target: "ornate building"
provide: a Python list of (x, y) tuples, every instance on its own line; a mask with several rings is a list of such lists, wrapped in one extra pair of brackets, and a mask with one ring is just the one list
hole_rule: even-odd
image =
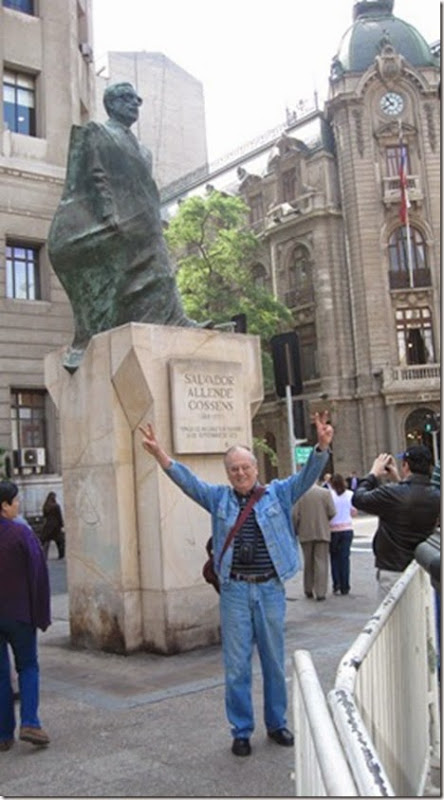
[[(393, 15), (393, 0), (362, 0), (354, 4), (353, 23), (344, 36), (331, 67), (329, 99), (324, 114), (333, 135), (333, 143), (314, 151), (298, 144), (297, 135), (279, 141), (267, 175), (258, 181), (244, 179), (241, 188), (258, 220), (257, 208), (275, 203), (289, 204), (292, 210), (282, 217), (267, 214), (263, 235), (269, 245), (270, 258), (266, 268), (271, 283), (292, 310), (300, 342), (304, 392), (322, 395), (331, 409), (337, 430), (334, 452), (334, 468), (341, 472), (366, 470), (378, 451), (398, 452), (414, 442), (423, 441), (436, 450), (436, 440), (423, 429), (427, 416), (440, 409), (440, 107), (437, 89), (440, 77), (436, 59), (418, 31)], [(273, 419), (283, 415), (271, 406), (257, 423), (258, 433), (282, 439), (281, 425), (273, 431)], [(317, 403), (310, 399), (304, 403), (304, 421), (296, 434), (306, 436), (310, 412)]]
[[(393, 0), (349, 0), (354, 20), (344, 35), (331, 67), (329, 98), (325, 107), (290, 115), (285, 123), (216, 165), (212, 165), (203, 177), (201, 168), (165, 187), (162, 193), (166, 220), (182, 198), (211, 186), (243, 195), (250, 206), (250, 223), (262, 240), (263, 259), (252, 266), (256, 280), (266, 284), (292, 310), (300, 351), (304, 395), (294, 401), (295, 433), (299, 439), (311, 438), (311, 412), (328, 404), (336, 429), (333, 464), (339, 472), (365, 471), (378, 451), (398, 452), (419, 439), (436, 448), (437, 437), (424, 431), (424, 420), (440, 406), (440, 139), (439, 62), (417, 29), (393, 15)], [(91, 0), (4, 0), (0, 10), (3, 104), (0, 155), (0, 447), (15, 455), (14, 477), (20, 481), (27, 511), (39, 510), (43, 491), (60, 486), (57, 418), (44, 386), (43, 359), (48, 352), (72, 340), (72, 316), (69, 303), (48, 261), (46, 237), (63, 186), (70, 126), (95, 116), (91, 15)], [(290, 470), (286, 404), (271, 390), (254, 422), (254, 434), (265, 438), (277, 452), (280, 474)], [(274, 468), (264, 459), (262, 477), (271, 477)]]
[[(263, 262), (252, 266), (257, 277), (291, 308), (298, 337), (304, 391), (302, 398), (293, 401), (296, 438), (310, 438), (310, 418), (314, 410), (326, 405), (330, 409), (336, 429), (332, 466), (339, 472), (365, 471), (380, 451), (400, 452), (409, 444), (423, 440), (437, 452), (437, 439), (423, 429), (427, 417), (439, 410), (440, 394), (440, 106), (437, 88), (441, 77), (437, 60), (418, 30), (393, 15), (393, 0), (361, 0), (353, 5), (353, 23), (344, 35), (331, 67), (329, 99), (324, 110), (313, 112), (287, 126), (274, 143), (245, 155), (237, 163), (237, 183), (234, 178), (233, 165), (206, 180), (219, 189), (225, 185), (244, 196), (250, 208), (250, 224), (263, 240)], [(280, 472), (290, 469), (286, 402), (270, 393), (255, 421), (255, 432), (277, 450)], [(263, 464), (265, 476), (272, 476), (271, 464)]]

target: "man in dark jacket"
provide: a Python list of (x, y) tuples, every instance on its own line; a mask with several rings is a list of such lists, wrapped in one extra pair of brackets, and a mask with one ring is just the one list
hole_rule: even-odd
[[(401, 477), (398, 471), (394, 457), (387, 453), (381, 453), (374, 462), (369, 474), (362, 479), (353, 497), (353, 505), (359, 510), (379, 516), (379, 523), (373, 541), (379, 593), (381, 599), (389, 591), (413, 559), (416, 546), (432, 533), (437, 521), (440, 510), (440, 492), (431, 484), (430, 477), (432, 458), (429, 449), (422, 445), (409, 447), (401, 456)], [(384, 475), (393, 482), (381, 485), (380, 481)]]

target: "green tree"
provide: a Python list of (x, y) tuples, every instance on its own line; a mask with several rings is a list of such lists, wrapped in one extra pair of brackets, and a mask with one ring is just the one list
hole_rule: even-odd
[(251, 265), (260, 258), (261, 246), (260, 240), (247, 226), (248, 207), (242, 199), (213, 190), (205, 197), (193, 196), (181, 203), (166, 232), (166, 240), (178, 267), (177, 282), (187, 314), (200, 323), (210, 319), (216, 324), (228, 322), (232, 316), (242, 313), (246, 315), (248, 333), (260, 335), (262, 347), (264, 380), (266, 389), (273, 387), (272, 364), (267, 344), (273, 335), (292, 328), (292, 316), (288, 309), (265, 288), (256, 284), (251, 273)]

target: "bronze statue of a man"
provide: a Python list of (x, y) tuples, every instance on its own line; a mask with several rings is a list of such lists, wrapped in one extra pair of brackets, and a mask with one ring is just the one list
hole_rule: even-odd
[(130, 129), (137, 119), (142, 101), (130, 83), (116, 83), (105, 90), (103, 101), (109, 118), (104, 124), (91, 122), (83, 126), (72, 126), (64, 191), (50, 229), (48, 243), (51, 263), (70, 300), (75, 320), (75, 336), (65, 366), (76, 368), (92, 335), (132, 321), (165, 325), (192, 326), (196, 324), (185, 315), (169, 260), (163, 233), (158, 190), (152, 175), (152, 157), (150, 151), (140, 144)]

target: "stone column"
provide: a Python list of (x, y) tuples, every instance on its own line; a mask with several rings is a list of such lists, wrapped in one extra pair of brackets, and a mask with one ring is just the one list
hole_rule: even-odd
[(145, 421), (152, 422), (161, 442), (172, 456), (189, 465), (201, 477), (212, 482), (227, 482), (221, 455), (232, 443), (252, 444), (252, 419), (263, 399), (259, 338), (255, 336), (225, 333), (209, 330), (132, 323), (94, 336), (79, 367), (73, 375), (62, 367), (63, 349), (50, 354), (45, 361), (46, 384), (60, 415), (65, 520), (67, 532), (67, 570), (72, 644), (121, 653), (142, 649), (165, 653), (179, 652), (219, 640), (217, 595), (201, 576), (206, 541), (211, 533), (210, 515), (184, 495), (141, 447), (138, 426)]

